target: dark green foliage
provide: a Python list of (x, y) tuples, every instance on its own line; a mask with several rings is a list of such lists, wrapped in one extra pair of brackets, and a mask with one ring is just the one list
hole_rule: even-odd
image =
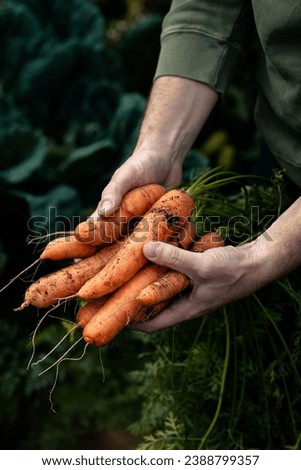
[[(142, 411), (140, 419), (130, 427), (144, 438), (140, 448), (149, 449), (276, 449), (297, 448), (300, 444), (301, 420), (301, 374), (300, 367), (301, 309), (300, 270), (273, 283), (254, 295), (234, 303), (201, 319), (183, 323), (171, 330), (152, 336), (153, 349), (144, 355), (145, 364), (143, 369), (132, 373), (132, 379), (137, 385), (137, 393), (142, 399)], [(250, 217), (251, 206), (259, 208), (259, 221), (266, 214), (277, 216), (288, 204), (281, 174), (276, 174), (271, 185), (242, 186), (241, 191), (223, 195), (221, 190), (216, 189), (200, 195), (199, 213), (204, 214), (206, 222), (199, 227), (200, 232), (212, 230), (213, 218), (219, 216), (219, 224), (224, 224), (228, 229), (225, 233), (230, 243), (245, 242), (263, 229), (257, 219)], [(239, 233), (231, 231), (235, 225), (243, 224), (244, 218), (248, 220), (249, 233), (245, 230)]]
[[(72, 198), (74, 204), (63, 214), (66, 218), (82, 216), (84, 208), (94, 208), (99, 199), (101, 191), (118, 165), (130, 154), (133, 149), (146, 100), (138, 93), (126, 93), (124, 87), (124, 63), (117, 46), (109, 49), (106, 45), (105, 19), (101, 11), (91, 0), (74, 0), (70, 2), (26, 0), (7, 0), (0, 8), (0, 40), (2, 47), (0, 62), (0, 79), (2, 92), (0, 98), (0, 141), (1, 149), (0, 179), (2, 186), (1, 197), (15, 204), (19, 201), (28, 218), (45, 216), (50, 206), (56, 206), (60, 211), (66, 200)], [(3, 240), (3, 251), (9, 249)], [(6, 210), (1, 209), (2, 219)]]
[(137, 91), (146, 96), (148, 96), (152, 83), (160, 50), (160, 34), (161, 30), (162, 16), (153, 16), (133, 26), (125, 33), (118, 46), (124, 65), (126, 79), (125, 84), (126, 89), (130, 91)]
[[(171, 332), (161, 334), (143, 370), (131, 374), (137, 384), (138, 392), (143, 398), (142, 417), (132, 428), (137, 432), (146, 435), (142, 448), (169, 449), (173, 448), (188, 449), (204, 448), (213, 449), (279, 449), (292, 448), (297, 444), (301, 426), (300, 410), (301, 400), (300, 354), (299, 343), (301, 333), (300, 313), (301, 291), (290, 286), (298, 300), (298, 310), (294, 306), (289, 293), (285, 295), (281, 288), (290, 281), (284, 280), (278, 284), (265, 289), (257, 296), (236, 303), (201, 320), (182, 325)], [(279, 302), (275, 304), (275, 293), (280, 287)], [(226, 358), (227, 345), (230, 355)], [(219, 402), (220, 408), (216, 416)]]
[[(286, 448), (300, 445), (300, 366), (301, 357), (300, 304), (300, 271), (266, 288), (256, 296), (237, 303), (207, 317), (152, 336), (143, 335), (127, 330), (101, 351), (101, 363), (98, 350), (90, 347), (80, 361), (62, 361), (56, 385), (50, 396), (56, 414), (50, 409), (49, 392), (54, 384), (56, 368), (40, 376), (39, 372), (49, 366), (73, 344), (80, 332), (72, 333), (45, 362), (26, 370), (31, 353), (30, 336), (44, 313), (31, 308), (21, 313), (13, 311), (20, 303), (27, 285), (32, 279), (53, 270), (53, 264), (44, 262), (36, 273), (30, 272), (1, 293), (0, 374), (1, 429), (5, 430), (2, 446), (8, 449), (102, 449), (101, 432), (111, 428), (124, 430), (129, 426), (143, 439), (142, 448), (155, 448)], [(0, 217), (2, 224), (0, 239), (0, 287), (37, 257), (40, 248), (26, 243), (27, 236), (45, 235), (56, 230), (69, 230), (92, 211), (112, 173), (131, 153), (134, 147), (159, 52), (159, 39), (162, 16), (170, 2), (140, 2), (148, 10), (157, 14), (139, 18), (114, 45), (108, 46), (106, 35), (107, 19), (118, 18), (126, 11), (125, 1), (109, 2), (105, 0), (6, 0), (0, 3)], [(199, 206), (204, 219), (198, 228), (201, 233), (210, 226), (218, 228), (234, 243), (253, 237), (263, 228), (262, 220), (265, 214), (278, 215), (287, 205), (281, 177), (270, 186), (238, 184), (219, 192), (210, 192), (202, 196)], [(218, 106), (185, 162), (184, 181), (190, 182), (215, 163), (198, 150), (199, 143), (215, 129), (223, 128), (239, 154), (234, 167), (249, 171), (259, 146), (252, 119), (254, 88), (253, 73), (240, 76), (230, 91), (226, 107)], [(74, 322), (74, 304), (50, 312), (58, 318), (45, 317), (36, 336), (35, 362), (49, 352)], [(259, 213), (249, 234), (243, 224), (246, 217), (252, 219), (249, 208), (258, 205)], [(80, 343), (70, 356), (81, 357), (84, 345)], [(237, 223), (235, 232), (227, 222), (232, 216)]]
[[(3, 93), (0, 99), (1, 121), (0, 143), (6, 153), (4, 163), (10, 170), (10, 174), (15, 172), (11, 162), (24, 164), (24, 174), (16, 176), (2, 175), (2, 179), (7, 183), (14, 184), (24, 181), (38, 169), (56, 166), (50, 177), (45, 175), (49, 187), (60, 176), (61, 168), (51, 158), (49, 147), (53, 150), (53, 142), (58, 146), (61, 160), (65, 158), (75, 148), (84, 147), (109, 138), (111, 121), (119, 105), (122, 94), (123, 73), (120, 55), (114, 50), (108, 50), (105, 45), (105, 25), (101, 12), (88, 1), (78, 0), (66, 3), (58, 2), (43, 2), (43, 8), (39, 1), (8, 1), (1, 8), (0, 20), (2, 24), (0, 30), (3, 51), (0, 64), (0, 74)], [(108, 180), (112, 168), (118, 163), (118, 154), (98, 160), (98, 164), (102, 167), (102, 174), (99, 180), (99, 187)], [(39, 153), (40, 160), (32, 154), (35, 149), (30, 149), (30, 144), (37, 139), (37, 135), (44, 139), (42, 149)]]
[[(46, 235), (57, 230), (70, 230), (96, 206), (103, 188), (116, 168), (133, 150), (146, 100), (139, 92), (128, 93), (123, 85), (129, 80), (124, 71), (124, 60), (117, 46), (109, 48), (106, 43), (106, 21), (98, 2), (87, 0), (54, 1), (24, 0), (7, 0), (0, 5), (0, 141), (1, 151), (0, 174), (0, 216), (3, 228), (0, 237), (0, 259), (1, 287), (33, 261), (40, 251), (40, 246), (26, 244), (27, 237)], [(51, 412), (48, 394), (54, 379), (54, 370), (38, 378), (35, 369), (26, 370), (30, 354), (29, 335), (37, 324), (37, 309), (29, 309), (21, 314), (13, 311), (20, 303), (28, 283), (34, 275), (39, 276), (54, 270), (51, 263), (42, 263), (37, 273), (29, 272), (1, 293), (0, 303), (1, 309), (1, 425), (5, 432), (4, 448), (68, 448), (101, 446), (100, 432), (111, 427), (122, 429), (137, 416), (138, 406), (127, 406), (132, 393), (129, 388), (127, 392), (129, 363), (137, 356), (135, 348), (140, 343), (129, 341), (122, 353), (123, 366), (119, 356), (118, 346), (103, 353), (107, 380), (103, 384), (97, 351), (89, 350), (83, 362), (62, 364), (53, 400), (59, 416)], [(50, 319), (41, 326), (41, 335), (37, 341), (38, 352), (42, 355), (52, 348), (64, 332), (59, 321)], [(63, 309), (56, 311), (57, 316), (68, 317)]]
[[(0, 423), (5, 432), (2, 439), (2, 449), (71, 449), (82, 448), (89, 449), (102, 448), (102, 432), (108, 429), (125, 429), (129, 422), (139, 418), (139, 409), (136, 395), (128, 373), (131, 369), (131, 362), (138, 366), (139, 343), (134, 337), (126, 338), (113, 348), (107, 348), (101, 352), (101, 361), (98, 349), (88, 349), (85, 356), (79, 361), (73, 362), (67, 360), (60, 365), (56, 385), (55, 380), (56, 372), (55, 368), (41, 376), (37, 375), (49, 366), (72, 345), (72, 340), (66, 340), (51, 357), (40, 364), (27, 370), (27, 366), (31, 355), (31, 345), (24, 332), (29, 330), (33, 331), (37, 322), (37, 318), (32, 311), (26, 313), (26, 318), (21, 319), (13, 312), (10, 317), (1, 321), (2, 331), (0, 339), (1, 353), (0, 365), (1, 371), (0, 399), (2, 409)], [(66, 332), (70, 327), (69, 323), (64, 323), (58, 320), (46, 319), (41, 326), (40, 333), (36, 338), (36, 350), (35, 361), (43, 357)], [(70, 357), (81, 357), (84, 345), (80, 345)]]

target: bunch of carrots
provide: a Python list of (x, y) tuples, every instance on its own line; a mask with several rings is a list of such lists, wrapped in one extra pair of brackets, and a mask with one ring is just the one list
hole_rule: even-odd
[(195, 224), (191, 219), (196, 205), (189, 190), (179, 189), (166, 190), (163, 186), (156, 184), (149, 184), (130, 190), (124, 197), (118, 209), (110, 217), (91, 218), (79, 224), (72, 233), (49, 241), (38, 260), (50, 259), (56, 261), (66, 259), (79, 260), (38, 279), (29, 286), (25, 293), (24, 302), (15, 310), (21, 310), (30, 305), (40, 308), (45, 308), (58, 304), (66, 299), (77, 298), (82, 301), (76, 315), (76, 327), (83, 330), (82, 334), (85, 342), (100, 347), (106, 344), (130, 323), (146, 320), (159, 313), (182, 292), (189, 287), (190, 281), (185, 275), (149, 261), (143, 254), (143, 245), (149, 241), (160, 241), (174, 244), (182, 249), (200, 252), (216, 247), (223, 246), (224, 242), (217, 232), (208, 233), (197, 239)]

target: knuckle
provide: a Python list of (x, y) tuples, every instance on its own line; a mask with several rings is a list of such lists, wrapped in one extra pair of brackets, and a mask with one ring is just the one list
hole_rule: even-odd
[(173, 265), (179, 266), (183, 263), (181, 250), (175, 247), (169, 246), (168, 245), (168, 249), (166, 251), (165, 258), (167, 262)]

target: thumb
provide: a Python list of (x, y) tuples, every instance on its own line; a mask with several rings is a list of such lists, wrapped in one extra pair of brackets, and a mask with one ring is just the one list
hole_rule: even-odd
[(106, 187), (103, 191), (101, 199), (96, 210), (98, 216), (107, 216), (111, 214), (115, 210), (119, 207), (123, 196), (127, 189), (127, 187), (123, 187), (117, 184), (112, 180)]
[(141, 175), (143, 174), (144, 170), (143, 166), (140, 160), (136, 161), (131, 156), (127, 161), (120, 166), (114, 173), (110, 181), (102, 192), (101, 199), (97, 209), (99, 216), (109, 215), (119, 207), (123, 197), (128, 191), (141, 184)]
[(174, 246), (170, 244), (161, 242), (147, 242), (144, 246), (143, 252), (146, 257), (151, 261), (157, 264), (162, 265), (183, 273), (190, 277), (193, 273), (194, 269), (193, 268), (195, 264), (195, 258), (196, 254)]

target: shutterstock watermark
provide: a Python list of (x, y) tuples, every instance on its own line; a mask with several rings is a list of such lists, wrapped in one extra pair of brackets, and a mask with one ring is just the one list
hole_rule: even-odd
[(252, 239), (259, 231), (267, 241), (273, 241), (268, 232), (268, 229), (276, 218), (276, 214), (269, 214), (261, 215), (259, 206), (251, 206), (250, 211), (250, 215), (248, 216), (242, 214), (233, 216), (228, 219), (226, 225), (222, 221), (220, 216), (212, 216), (200, 217), (196, 223), (206, 227), (206, 231), (210, 232), (219, 229), (228, 240), (236, 243), (240, 240), (242, 241), (248, 238)]
[(59, 214), (57, 208), (50, 206), (48, 209), (48, 215), (35, 215), (29, 218), (27, 225), (29, 237), (37, 238), (41, 237), (42, 238), (46, 237), (54, 233), (65, 233), (67, 234), (74, 231), (74, 227), (75, 227), (79, 224), (81, 220), (80, 216), (76, 215), (71, 218), (64, 215)]
[[(30, 218), (27, 225), (30, 238), (42, 239), (52, 235), (68, 235), (73, 232), (82, 243), (92, 244), (97, 239), (104, 243), (112, 243), (122, 236), (130, 236), (133, 241), (142, 242), (148, 240), (150, 228), (152, 232), (152, 240), (161, 240), (160, 234), (165, 230), (166, 239), (170, 238), (180, 242), (190, 234), (185, 220), (159, 211), (151, 220), (136, 217), (129, 220), (123, 217), (116, 211), (113, 216), (102, 219), (91, 217), (85, 221), (85, 227), (84, 231), (79, 230), (81, 219), (79, 215), (68, 217), (58, 213), (57, 207), (49, 207), (48, 216), (42, 215), (36, 215)], [(220, 231), (230, 242), (236, 243), (254, 237), (259, 231), (268, 241), (272, 240), (267, 230), (276, 218), (276, 214), (269, 214), (261, 215), (259, 206), (251, 206), (249, 216), (242, 214), (235, 215), (226, 220), (217, 215), (199, 216), (195, 223), (197, 233)], [(106, 220), (104, 225), (100, 220)]]

